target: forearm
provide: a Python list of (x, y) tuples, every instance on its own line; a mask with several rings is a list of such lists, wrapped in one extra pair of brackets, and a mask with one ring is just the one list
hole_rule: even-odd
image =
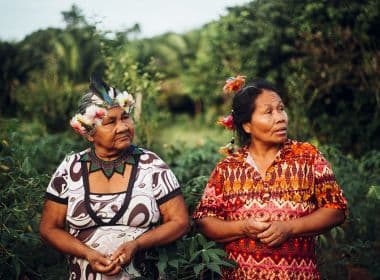
[(61, 252), (67, 254), (78, 257), (87, 259), (88, 255), (92, 249), (87, 246), (74, 237), (64, 230), (59, 228), (53, 228), (45, 229), (41, 228), (40, 231), (41, 238), (47, 243)]
[(309, 215), (293, 220), (288, 221), (291, 231), (291, 235), (295, 236), (316, 235), (324, 232), (330, 229), (335, 226), (340, 224), (344, 221), (345, 217), (344, 211), (340, 209), (326, 208), (320, 208)]
[(199, 228), (200, 232), (204, 234), (208, 238), (214, 241), (222, 243), (229, 242), (241, 238), (245, 236), (244, 229), (244, 225), (245, 227), (244, 221), (238, 220), (240, 221), (226, 221), (219, 219), (215, 217), (206, 217), (195, 221)]
[(189, 224), (187, 219), (185, 220), (172, 220), (162, 224), (155, 228), (148, 231), (137, 238), (136, 241), (138, 245), (139, 250), (151, 248), (151, 247), (164, 245), (172, 242), (179, 238), (188, 232), (189, 228)]

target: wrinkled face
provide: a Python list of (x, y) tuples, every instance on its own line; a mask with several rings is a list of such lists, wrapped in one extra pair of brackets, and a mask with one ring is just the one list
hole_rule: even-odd
[(100, 150), (106, 153), (116, 153), (121, 151), (125, 149), (131, 145), (133, 140), (134, 134), (134, 124), (132, 119), (130, 115), (124, 111), (121, 107), (114, 107), (109, 109), (106, 116), (103, 119), (101, 125), (97, 125), (95, 133), (91, 136), (88, 136), (88, 140), (94, 144), (95, 150)]
[(269, 90), (265, 90), (255, 99), (255, 109), (251, 116), (250, 122), (243, 124), (243, 128), (247, 133), (251, 135), (251, 143), (260, 142), (270, 145), (275, 144), (281, 144), (287, 140), (287, 131), (288, 119), (283, 102), (277, 93)]

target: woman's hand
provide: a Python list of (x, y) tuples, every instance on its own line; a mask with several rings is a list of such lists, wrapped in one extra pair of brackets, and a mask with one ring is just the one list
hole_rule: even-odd
[(86, 254), (86, 258), (93, 271), (96, 272), (103, 273), (107, 275), (114, 275), (120, 272), (121, 268), (121, 267), (114, 262), (109, 258), (106, 257), (102, 255), (98, 252), (94, 250), (90, 249)]
[(269, 246), (278, 246), (285, 242), (291, 235), (291, 229), (289, 221), (274, 221), (270, 223), (270, 227), (268, 228), (264, 231), (258, 234), (257, 233), (257, 238), (263, 243), (268, 245)]
[(138, 250), (139, 249), (139, 245), (137, 240), (131, 240), (133, 241), (128, 241), (124, 243), (112, 254), (111, 259), (115, 263), (116, 263), (121, 266), (128, 265), (129, 265), (133, 258), (133, 257)]
[(263, 232), (269, 228), (271, 224), (269, 222), (269, 215), (268, 217), (258, 218), (251, 217), (251, 218), (246, 219), (243, 227), (243, 231), (245, 235), (253, 239), (258, 239), (257, 235)]

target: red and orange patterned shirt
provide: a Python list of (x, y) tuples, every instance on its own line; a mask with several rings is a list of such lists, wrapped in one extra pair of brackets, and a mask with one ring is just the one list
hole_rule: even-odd
[[(284, 144), (263, 178), (255, 167), (247, 161), (248, 153), (247, 147), (243, 147), (237, 152), (227, 157), (217, 164), (209, 179), (202, 198), (192, 218), (197, 219), (205, 217), (215, 217), (225, 220), (240, 220), (250, 217), (257, 217), (270, 216), (270, 220), (274, 221), (278, 220), (283, 221), (294, 219), (307, 215), (322, 207), (346, 210), (347, 204), (342, 192), (335, 179), (330, 165), (318, 150), (311, 144), (288, 140)], [(224, 269), (223, 274), (223, 279), (293, 279), (320, 279), (316, 266), (315, 247), (315, 237), (311, 236), (291, 237), (279, 247), (270, 247), (257, 240), (242, 238), (224, 244), (228, 256), (237, 263), (237, 267), (233, 269)]]

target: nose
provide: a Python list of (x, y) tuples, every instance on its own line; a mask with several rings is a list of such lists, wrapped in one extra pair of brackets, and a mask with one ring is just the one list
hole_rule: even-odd
[(276, 110), (275, 113), (275, 122), (277, 123), (282, 122), (286, 122), (287, 119), (287, 115), (286, 111), (282, 110)]
[(116, 133), (120, 133), (128, 131), (130, 127), (129, 124), (130, 123), (125, 121), (119, 120), (116, 127)]

